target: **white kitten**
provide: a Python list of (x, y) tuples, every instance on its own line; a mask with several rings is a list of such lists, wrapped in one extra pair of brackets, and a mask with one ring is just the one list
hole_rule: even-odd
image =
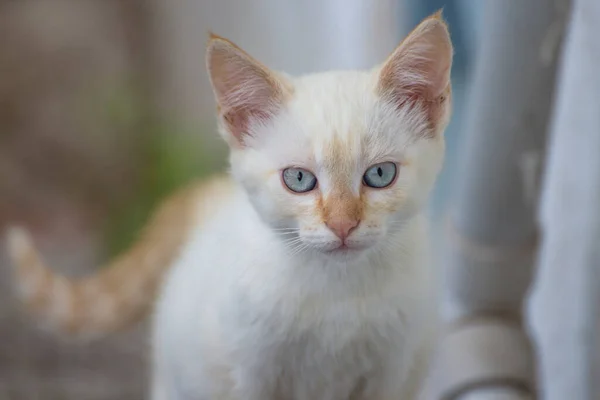
[(443, 161), (444, 146), (443, 133), (450, 114), (450, 74), (452, 48), (445, 23), (437, 13), (425, 20), (405, 39), (384, 64), (370, 71), (331, 72), (293, 78), (271, 71), (230, 42), (213, 35), (207, 47), (207, 63), (219, 108), (221, 132), (231, 149), (232, 176), (177, 195), (162, 208), (141, 242), (98, 276), (75, 282), (49, 273), (22, 232), (12, 235), (12, 248), (24, 301), (45, 321), (55, 327), (89, 337), (122, 327), (147, 308), (164, 272), (169, 271), (157, 305), (154, 326), (153, 400), (211, 399), (266, 400), (414, 399), (424, 376), (437, 322), (435, 286), (427, 258), (424, 207)]

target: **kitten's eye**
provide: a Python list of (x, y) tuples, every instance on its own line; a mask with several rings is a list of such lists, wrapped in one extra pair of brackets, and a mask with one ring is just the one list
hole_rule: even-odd
[(386, 162), (371, 166), (365, 173), (363, 179), (365, 184), (370, 187), (377, 188), (383, 188), (389, 186), (394, 180), (396, 176), (397, 172), (397, 168), (395, 163), (391, 162)]
[(298, 193), (303, 193), (308, 192), (312, 190), (316, 187), (317, 180), (314, 174), (306, 170), (298, 168), (288, 168), (283, 171), (282, 177), (285, 184), (291, 191)]

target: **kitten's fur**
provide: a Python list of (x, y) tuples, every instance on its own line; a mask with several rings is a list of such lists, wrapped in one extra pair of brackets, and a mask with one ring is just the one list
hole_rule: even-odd
[[(24, 232), (16, 231), (11, 235), (11, 253), (16, 263), (22, 298), (50, 326), (84, 336), (100, 335), (124, 326), (147, 309), (157, 288), (161, 288), (154, 323), (153, 399), (339, 400), (344, 399), (413, 399), (423, 377), (436, 326), (434, 284), (427, 260), (424, 206), (442, 164), (444, 149), (443, 131), (449, 119), (452, 48), (445, 23), (437, 13), (423, 21), (382, 65), (370, 71), (329, 72), (294, 78), (271, 71), (230, 42), (213, 35), (207, 47), (207, 63), (219, 108), (221, 132), (231, 149), (231, 179), (223, 178), (179, 193), (165, 203), (139, 243), (96, 276), (77, 282), (53, 274), (44, 266)], [(296, 194), (285, 188), (280, 172), (287, 167), (300, 167), (315, 173), (318, 187), (308, 193)], [(389, 160), (399, 165), (396, 181), (385, 189), (372, 189), (361, 178), (368, 167)], [(355, 225), (345, 242), (350, 249), (334, 250), (343, 242), (332, 231), (334, 224)], [(160, 279), (168, 271), (165, 284)]]

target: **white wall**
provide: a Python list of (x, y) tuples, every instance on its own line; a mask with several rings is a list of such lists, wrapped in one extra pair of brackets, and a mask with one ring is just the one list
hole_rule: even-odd
[(396, 46), (399, 36), (399, 2), (394, 0), (318, 0), (296, 1), (264, 0), (245, 1), (241, 0), (175, 0), (169, 1), (155, 0), (157, 35), (159, 46), (159, 83), (163, 94), (162, 102), (165, 107), (188, 122), (200, 124), (213, 120), (214, 104), (204, 66), (204, 50), (209, 30), (232, 40), (266, 64), (276, 69), (280, 69), (292, 74), (299, 74), (328, 69), (367, 68), (383, 60)]

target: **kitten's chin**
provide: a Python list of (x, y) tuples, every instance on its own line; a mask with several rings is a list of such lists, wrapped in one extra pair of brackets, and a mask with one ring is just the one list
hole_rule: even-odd
[(355, 261), (362, 258), (378, 241), (372, 240), (363, 240), (351, 239), (344, 244), (340, 239), (336, 240), (329, 238), (326, 240), (313, 241), (307, 240), (304, 241), (305, 247), (314, 256), (329, 261), (335, 261), (346, 262)]
[(359, 255), (365, 250), (363, 249), (351, 248), (346, 246), (342, 246), (331, 250), (325, 251), (325, 254), (331, 257), (344, 259), (358, 256)]
[(324, 256), (330, 259), (341, 262), (346, 262), (355, 261), (365, 254), (366, 250), (371, 246), (360, 245), (356, 244), (349, 245), (341, 245), (337, 247), (330, 249), (320, 251)]

